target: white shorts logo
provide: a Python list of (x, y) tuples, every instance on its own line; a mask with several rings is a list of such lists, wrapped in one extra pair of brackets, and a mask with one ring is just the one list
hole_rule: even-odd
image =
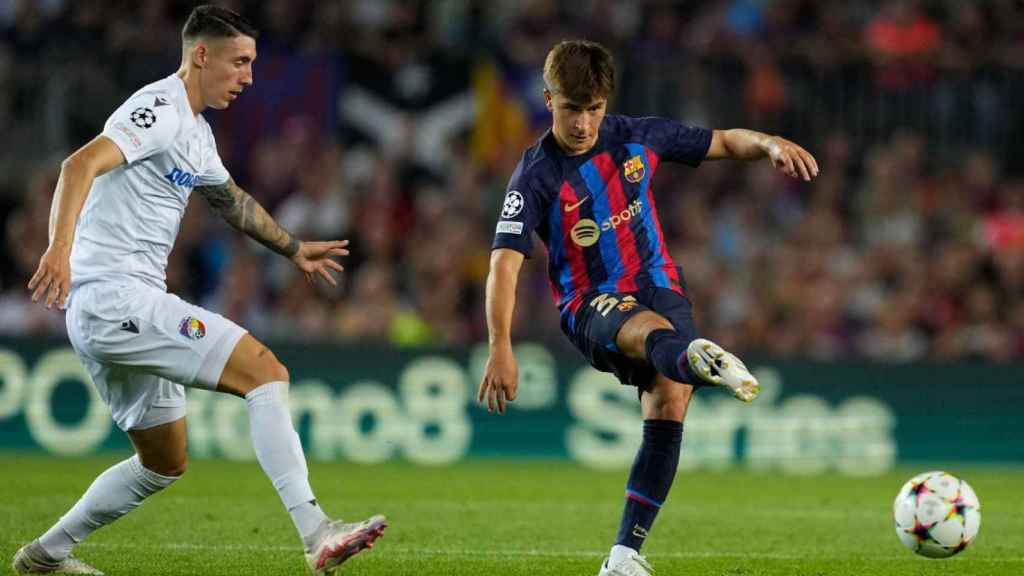
[(523, 230), (523, 222), (505, 221), (500, 221), (497, 225), (496, 233), (501, 233), (521, 235)]
[(504, 202), (501, 217), (505, 219), (509, 219), (518, 215), (523, 209), (525, 202), (523, 196), (519, 191), (512, 190), (507, 193)]

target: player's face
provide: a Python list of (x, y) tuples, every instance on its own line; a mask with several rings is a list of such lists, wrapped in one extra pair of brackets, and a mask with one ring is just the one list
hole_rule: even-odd
[(545, 98), (548, 109), (552, 112), (553, 122), (552, 130), (558, 143), (565, 152), (570, 155), (578, 155), (589, 151), (596, 143), (600, 127), (606, 112), (607, 98), (599, 98), (586, 103), (575, 102), (560, 94), (554, 94), (545, 89)]
[(245, 88), (253, 84), (252, 64), (256, 57), (255, 39), (247, 36), (237, 36), (208, 42), (203, 70), (201, 91), (205, 105), (217, 109), (225, 109), (238, 97)]

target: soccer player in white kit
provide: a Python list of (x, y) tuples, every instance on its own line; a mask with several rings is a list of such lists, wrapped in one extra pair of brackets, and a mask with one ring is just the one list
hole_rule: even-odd
[(198, 192), (229, 224), (289, 259), (311, 280), (318, 276), (334, 285), (333, 271), (343, 270), (334, 258), (348, 254), (346, 241), (300, 242), (279, 226), (251, 196), (235, 184), (221, 163), (211, 129), (200, 113), (206, 108), (224, 109), (252, 84), (257, 31), (235, 12), (210, 5), (195, 8), (183, 27), (183, 63), (177, 73), (141, 88), (112, 114), (100, 135), (64, 160), (51, 209), (50, 244), (29, 284), (33, 299), (65, 308), (69, 339), (120, 428), (128, 434), (137, 454), (100, 474), (76, 504), (43, 535), (18, 550), (12, 563), (15, 573), (102, 573), (71, 555), (72, 548), (97, 529), (130, 512), (145, 499), (178, 480), (186, 469), (185, 386), (233, 394), (247, 401), (253, 443), (259, 463), (276, 488), (302, 539), (308, 565), (315, 574), (332, 574), (341, 562), (372, 545), (387, 525), (382, 515), (352, 525), (330, 520), (319, 507), (310, 486), (304, 454), (288, 410), (288, 371), (266, 347), (232, 321), (166, 293), (165, 268), (191, 192)]

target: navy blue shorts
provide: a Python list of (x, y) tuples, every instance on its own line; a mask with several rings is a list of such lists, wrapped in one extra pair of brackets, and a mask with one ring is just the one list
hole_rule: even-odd
[(657, 371), (647, 362), (631, 359), (619, 351), (615, 343), (618, 332), (628, 319), (644, 310), (651, 310), (666, 318), (685, 341), (689, 342), (699, 337), (693, 320), (691, 301), (684, 295), (668, 288), (651, 287), (630, 293), (603, 292), (587, 295), (574, 318), (567, 308), (563, 313), (561, 325), (563, 331), (578, 350), (582, 352), (592, 366), (600, 371), (614, 373), (622, 384), (635, 386), (641, 390), (648, 391), (652, 388)]

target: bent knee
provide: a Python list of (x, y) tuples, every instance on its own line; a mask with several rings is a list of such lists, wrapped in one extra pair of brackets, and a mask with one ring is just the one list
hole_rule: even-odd
[(180, 457), (152, 462), (144, 461), (142, 463), (144, 467), (152, 472), (164, 476), (177, 478), (183, 476), (187, 470), (188, 463), (188, 459), (185, 454)]
[(650, 331), (661, 329), (666, 329), (675, 330), (675, 326), (665, 317), (655, 312), (651, 312), (644, 315), (644, 323), (646, 328)]
[(270, 349), (247, 334), (237, 346), (224, 369), (218, 382), (217, 390), (243, 397), (257, 388), (269, 382), (288, 382), (290, 378), (289, 372), (273, 353)]
[(671, 322), (663, 316), (655, 312), (647, 310), (638, 314), (626, 322), (623, 329), (638, 338), (645, 338), (651, 331), (662, 329), (675, 329)]
[(267, 382), (276, 381), (289, 382), (289, 373), (287, 369), (268, 348), (263, 347), (258, 354), (260, 368), (259, 373), (254, 375), (259, 382), (255, 382), (255, 386), (261, 385)]
[(654, 311), (644, 311), (627, 321), (621, 328), (616, 340), (620, 349), (630, 356), (641, 358), (646, 357), (646, 345), (647, 339), (651, 332), (662, 329), (675, 329), (669, 320)]
[(268, 382), (273, 381), (286, 382), (290, 382), (290, 374), (285, 366), (275, 358), (273, 363), (268, 369)]
[(165, 476), (176, 477), (180, 477), (184, 475), (188, 467), (187, 459), (183, 459), (179, 462), (175, 463), (165, 471), (159, 471), (157, 472)]

